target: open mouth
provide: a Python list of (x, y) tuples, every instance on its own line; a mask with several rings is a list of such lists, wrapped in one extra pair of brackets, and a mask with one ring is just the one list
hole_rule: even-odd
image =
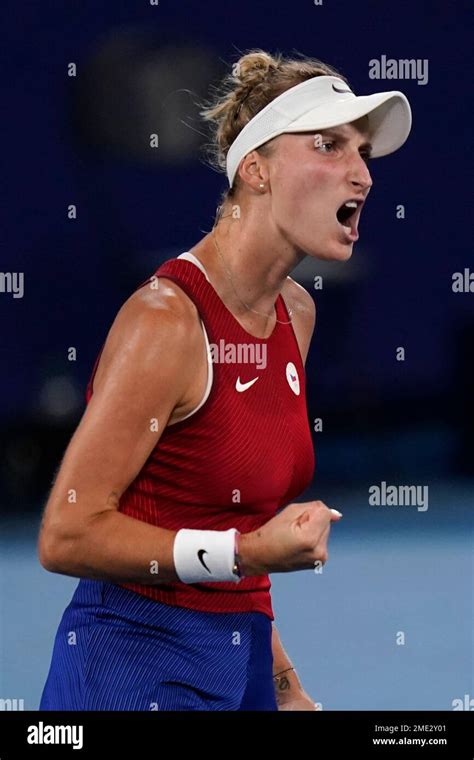
[(357, 226), (361, 211), (364, 201), (357, 199), (349, 199), (341, 205), (336, 214), (337, 220), (344, 229), (352, 241), (358, 240), (358, 235)]

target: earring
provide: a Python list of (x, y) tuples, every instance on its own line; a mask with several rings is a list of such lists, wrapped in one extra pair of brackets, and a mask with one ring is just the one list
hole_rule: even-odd
[(259, 186), (259, 187), (263, 189), (265, 186), (265, 184), (264, 183), (260, 183)]

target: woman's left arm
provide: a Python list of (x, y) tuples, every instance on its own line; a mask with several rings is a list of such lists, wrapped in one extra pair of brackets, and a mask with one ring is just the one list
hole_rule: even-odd
[(275, 624), (273, 622), (272, 627), (273, 679), (278, 710), (297, 711), (318, 710), (320, 709), (304, 690), (290, 660), (284, 650)]
[[(304, 690), (294, 669), (288, 657), (283, 648), (276, 626), (272, 625), (273, 679), (278, 710), (316, 710), (320, 709)], [(287, 277), (282, 293), (286, 302), (291, 306), (294, 331), (297, 339), (303, 363), (305, 363), (316, 320), (316, 307), (313, 298), (305, 289), (291, 278)]]

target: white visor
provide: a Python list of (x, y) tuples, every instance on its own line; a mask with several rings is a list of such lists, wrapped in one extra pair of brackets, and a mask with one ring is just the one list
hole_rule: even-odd
[(372, 154), (374, 158), (389, 154), (401, 147), (408, 137), (412, 121), (410, 105), (405, 95), (398, 91), (382, 92), (364, 96), (356, 96), (350, 89), (347, 83), (335, 76), (318, 76), (305, 81), (289, 89), (273, 100), (253, 117), (241, 131), (229, 149), (226, 162), (229, 185), (233, 184), (240, 162), (248, 153), (280, 134), (321, 130), (346, 124), (367, 115), (369, 119), (370, 141), (373, 147)]

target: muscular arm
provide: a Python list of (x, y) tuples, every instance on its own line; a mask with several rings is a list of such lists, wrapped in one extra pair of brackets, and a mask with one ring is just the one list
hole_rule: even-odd
[(118, 512), (120, 497), (140, 471), (159, 439), (174, 409), (178, 407), (191, 381), (195, 365), (205, 348), (199, 320), (191, 303), (184, 300), (173, 284), (161, 280), (158, 292), (145, 287), (135, 293), (120, 310), (108, 335), (94, 383), (94, 393), (68, 446), (45, 509), (38, 544), (40, 562), (50, 571), (74, 576), (124, 582), (154, 583), (177, 580), (172, 555), (175, 532), (151, 525)]

